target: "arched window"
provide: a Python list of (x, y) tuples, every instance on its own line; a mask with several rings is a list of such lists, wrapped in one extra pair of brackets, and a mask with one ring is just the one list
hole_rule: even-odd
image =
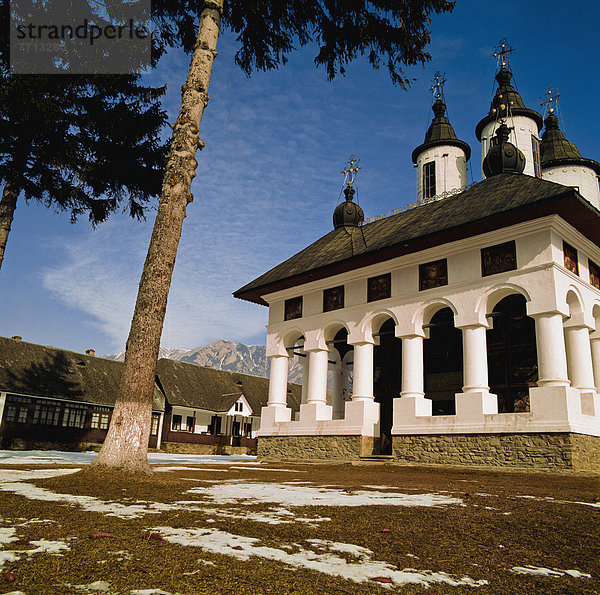
[(463, 380), (462, 332), (454, 326), (454, 315), (451, 309), (447, 307), (438, 311), (431, 319), (430, 324), (425, 326), (429, 329), (429, 338), (424, 341), (423, 349), (424, 357), (424, 374), (425, 396), (432, 400), (432, 415), (455, 415), (455, 394), (462, 392)]
[(536, 385), (538, 378), (536, 341), (535, 336), (535, 321), (526, 314), (526, 299), (518, 293), (502, 299), (492, 310), (493, 328), (487, 331), (488, 370), (490, 392), (498, 395), (498, 409), (501, 413), (529, 411), (529, 388)]

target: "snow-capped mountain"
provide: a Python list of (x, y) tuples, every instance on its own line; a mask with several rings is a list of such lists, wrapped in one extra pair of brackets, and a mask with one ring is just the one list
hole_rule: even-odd
[[(159, 348), (159, 358), (166, 358), (213, 368), (266, 377), (268, 376), (268, 363), (265, 346), (259, 345), (246, 345), (242, 343), (223, 340), (219, 340), (207, 345), (188, 350), (173, 348)], [(289, 382), (302, 382), (302, 366), (295, 358), (290, 367)], [(100, 356), (109, 359), (123, 361), (125, 352)]]

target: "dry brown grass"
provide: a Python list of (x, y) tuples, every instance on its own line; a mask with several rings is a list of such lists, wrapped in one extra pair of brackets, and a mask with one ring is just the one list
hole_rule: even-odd
[[(274, 465), (270, 467), (295, 469), (301, 473), (268, 472), (251, 469), (220, 471), (184, 471), (157, 473), (154, 478), (135, 481), (125, 476), (103, 476), (91, 482), (89, 476), (77, 474), (30, 482), (58, 493), (95, 496), (105, 501), (130, 502), (138, 500), (169, 503), (193, 498), (184, 492), (201, 483), (195, 480), (310, 481), (317, 485), (335, 485), (351, 491), (370, 485), (392, 486), (405, 494), (444, 491), (462, 499), (464, 504), (433, 508), (392, 506), (338, 507), (312, 506), (293, 509), (299, 515), (332, 518), (313, 527), (303, 523), (273, 525), (242, 519), (215, 518), (209, 525), (203, 511), (173, 510), (132, 519), (121, 519), (83, 510), (77, 505), (29, 499), (0, 490), (1, 527), (17, 525), (25, 519), (44, 519), (44, 523), (22, 524), (16, 528), (20, 542), (4, 545), (4, 549), (25, 551), (34, 547), (26, 542), (42, 539), (66, 541), (71, 548), (62, 556), (39, 554), (6, 563), (1, 572), (11, 572), (16, 580), (9, 583), (0, 576), (0, 593), (18, 590), (31, 594), (83, 593), (65, 585), (85, 585), (102, 579), (110, 583), (111, 591), (126, 594), (133, 589), (157, 589), (185, 595), (200, 593), (386, 593), (383, 586), (375, 582), (357, 583), (310, 570), (294, 569), (281, 563), (255, 558), (244, 561), (157, 539), (145, 539), (141, 536), (152, 527), (196, 528), (209, 527), (244, 536), (260, 538), (265, 545), (300, 544), (311, 538), (359, 545), (374, 551), (372, 559), (385, 561), (401, 569), (409, 567), (487, 580), (489, 585), (476, 588), (434, 584), (430, 587), (398, 586), (397, 593), (453, 593), (510, 594), (541, 593), (600, 593), (600, 508), (575, 503), (597, 504), (600, 489), (597, 476), (534, 473), (509, 473), (475, 470), (466, 471), (386, 465)], [(509, 571), (512, 567), (529, 565), (548, 568), (575, 569), (592, 575), (592, 579), (519, 575)], [(209, 507), (238, 510), (239, 506), (210, 503)], [(249, 505), (243, 510), (262, 511), (270, 505)], [(110, 533), (112, 537), (89, 537), (96, 532)]]

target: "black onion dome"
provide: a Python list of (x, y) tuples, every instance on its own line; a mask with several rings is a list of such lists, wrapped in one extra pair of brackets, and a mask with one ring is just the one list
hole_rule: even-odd
[(412, 161), (416, 164), (419, 155), (427, 149), (436, 146), (455, 146), (461, 148), (465, 153), (467, 161), (469, 160), (471, 151), (469, 145), (465, 142), (457, 139), (454, 129), (445, 115), (446, 105), (438, 98), (432, 107), (434, 114), (434, 118), (426, 133), (424, 143), (413, 150), (412, 157)]
[(483, 162), (483, 172), (487, 178), (502, 173), (522, 173), (524, 169), (526, 160), (522, 152), (514, 145), (508, 142), (510, 131), (506, 124), (501, 124), (497, 130), (491, 146)]
[(364, 213), (361, 207), (352, 201), (355, 190), (352, 186), (347, 186), (344, 191), (346, 197), (346, 201), (338, 205), (334, 211), (333, 216), (333, 221), (334, 229), (350, 226), (357, 227), (363, 223), (364, 219)]
[(594, 160), (583, 158), (580, 153), (575, 144), (568, 141), (564, 136), (559, 127), (559, 122), (557, 117), (554, 113), (550, 113), (544, 122), (545, 126), (545, 130), (540, 143), (541, 162), (542, 168), (564, 165), (582, 165), (591, 168), (600, 176), (600, 164)]
[(539, 131), (541, 131), (543, 122), (542, 117), (537, 111), (527, 108), (524, 103), (520, 95), (511, 84), (512, 72), (503, 65), (495, 76), (498, 86), (495, 96), (492, 100), (489, 113), (476, 125), (476, 135), (478, 140), (481, 141), (481, 133), (486, 125), (501, 118), (507, 118), (511, 115), (517, 116), (518, 115), (527, 116), (535, 121)]

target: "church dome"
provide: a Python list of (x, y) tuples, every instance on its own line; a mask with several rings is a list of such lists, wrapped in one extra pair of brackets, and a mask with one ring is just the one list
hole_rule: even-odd
[(544, 122), (545, 126), (545, 131), (542, 137), (540, 145), (541, 159), (542, 168), (565, 165), (579, 165), (593, 169), (600, 176), (600, 164), (594, 160), (583, 158), (579, 152), (575, 144), (568, 141), (560, 130), (558, 118), (554, 113), (550, 113)]
[(486, 156), (483, 162), (483, 171), (486, 177), (490, 177), (502, 173), (522, 173), (525, 167), (525, 156), (516, 146), (508, 142), (510, 131), (506, 124), (501, 124), (498, 128), (493, 143)]
[(482, 133), (486, 125), (492, 122), (507, 118), (511, 116), (524, 116), (533, 120), (537, 124), (538, 133), (542, 128), (543, 121), (541, 115), (536, 111), (526, 107), (520, 95), (511, 84), (512, 72), (503, 64), (495, 77), (498, 84), (496, 93), (492, 100), (489, 113), (476, 125), (476, 135), (478, 140), (481, 141)]
[(445, 115), (446, 108), (445, 104), (439, 97), (433, 105), (434, 118), (425, 135), (424, 143), (415, 148), (412, 154), (413, 163), (417, 163), (419, 155), (431, 147), (440, 146), (454, 146), (463, 150), (467, 161), (470, 157), (471, 149), (467, 143), (457, 139), (454, 129)]
[(344, 203), (339, 204), (335, 209), (333, 215), (333, 224), (335, 229), (342, 227), (358, 227), (364, 222), (364, 213), (361, 207), (352, 200), (355, 192), (354, 188), (350, 185), (345, 188), (344, 192), (346, 199)]

